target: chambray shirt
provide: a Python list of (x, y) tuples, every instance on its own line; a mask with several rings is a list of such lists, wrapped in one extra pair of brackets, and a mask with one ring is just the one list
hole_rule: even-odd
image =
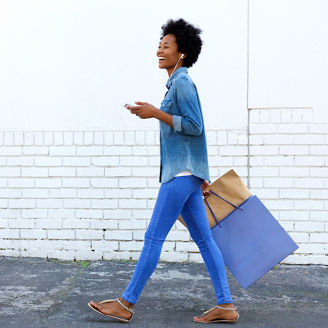
[(168, 89), (161, 104), (160, 109), (172, 115), (173, 123), (173, 128), (160, 120), (160, 147), (161, 161), (159, 182), (164, 183), (168, 182), (180, 172), (187, 170), (191, 171), (194, 176), (210, 181), (209, 177), (208, 158), (205, 131), (201, 106), (200, 101), (196, 87), (189, 75), (186, 67), (179, 67), (171, 76), (167, 82), (166, 86)]

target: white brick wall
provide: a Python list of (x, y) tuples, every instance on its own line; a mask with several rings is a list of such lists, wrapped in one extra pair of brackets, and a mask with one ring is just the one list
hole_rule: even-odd
[(284, 260), (285, 263), (304, 264), (328, 264), (328, 188), (328, 124), (312, 123), (313, 112), (312, 108), (300, 109), (275, 108), (271, 109), (250, 109), (250, 187), (253, 193), (256, 193), (290, 234), (300, 247), (295, 253)]
[[(32, 132), (6, 131), (0, 133), (0, 236), (1, 242), (0, 255), (47, 257), (69, 260), (76, 259), (138, 259), (143, 246), (144, 234), (149, 223), (159, 188), (159, 131), (76, 131)], [(328, 125), (312, 123), (312, 110), (265, 109), (250, 111), (251, 119), (249, 144), (246, 130), (208, 130), (207, 137), (211, 180), (215, 179), (233, 167), (247, 184), (247, 156), (249, 151), (250, 158), (249, 183), (252, 192), (258, 195), (300, 246), (296, 253), (286, 259), (286, 263), (316, 263), (327, 264), (328, 220), (327, 213), (328, 205), (327, 194), (328, 180), (327, 163)], [(161, 260), (203, 262), (197, 247), (184, 226), (178, 220), (168, 235), (162, 249)]]

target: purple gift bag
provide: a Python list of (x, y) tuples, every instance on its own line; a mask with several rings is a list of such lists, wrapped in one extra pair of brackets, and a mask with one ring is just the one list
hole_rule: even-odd
[(234, 206), (235, 208), (232, 212), (220, 221), (218, 221), (206, 200), (205, 201), (217, 223), (214, 227), (211, 228), (212, 234), (223, 255), (224, 261), (229, 270), (244, 289), (248, 287), (285, 258), (296, 250), (298, 246), (260, 200), (256, 195), (252, 195), (241, 204), (236, 206), (214, 192), (215, 191), (209, 191), (213, 194)]

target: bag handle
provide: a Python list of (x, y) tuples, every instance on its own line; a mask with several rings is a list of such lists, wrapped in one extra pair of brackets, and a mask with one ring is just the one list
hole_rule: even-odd
[[(239, 209), (243, 211), (243, 209), (239, 206), (237, 206), (227, 200), (212, 190), (209, 190), (210, 193), (220, 198), (225, 201), (231, 205), (236, 209)], [(222, 228), (212, 209), (209, 204), (206, 198), (204, 200), (208, 207), (217, 224)]]

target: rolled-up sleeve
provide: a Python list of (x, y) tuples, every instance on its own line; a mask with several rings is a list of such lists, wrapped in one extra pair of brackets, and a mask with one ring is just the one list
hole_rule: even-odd
[(203, 123), (200, 105), (198, 99), (197, 91), (195, 87), (189, 80), (185, 78), (181, 78), (176, 81), (174, 86), (175, 88), (175, 97), (179, 111), (182, 115), (173, 115), (172, 119), (175, 133), (189, 135), (193, 135), (197, 136), (201, 135), (203, 128)]
[(182, 116), (177, 115), (173, 115), (172, 119), (173, 123), (174, 130), (176, 133), (180, 133), (182, 130), (182, 126), (181, 121), (182, 123)]

